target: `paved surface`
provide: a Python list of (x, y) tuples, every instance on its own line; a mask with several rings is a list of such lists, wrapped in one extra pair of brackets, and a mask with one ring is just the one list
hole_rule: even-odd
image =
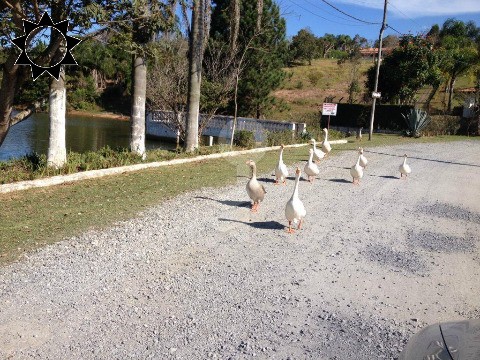
[[(480, 141), (434, 144), (421, 144), (384, 148), (365, 149), (369, 163), (360, 186), (352, 186), (348, 168), (356, 162), (355, 152), (345, 152), (322, 162), (318, 179), (313, 183), (300, 182), (300, 196), (308, 210), (304, 228), (290, 236), (285, 230), (284, 207), (293, 190), (293, 180), (286, 186), (274, 186), (270, 173), (264, 178), (267, 194), (258, 214), (249, 213), (244, 179), (240, 176), (238, 185), (220, 189), (206, 189), (180, 196), (146, 212), (139, 218), (120, 223), (102, 232), (92, 231), (38, 251), (22, 261), (0, 269), (0, 359), (203, 359), (207, 358), (236, 359), (395, 359), (410, 336), (422, 326), (440, 321), (480, 317), (480, 250)], [(398, 168), (406, 151), (413, 174), (405, 181), (399, 179)]]

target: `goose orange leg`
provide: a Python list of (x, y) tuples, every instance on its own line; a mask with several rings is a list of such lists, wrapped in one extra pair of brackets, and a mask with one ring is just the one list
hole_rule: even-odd
[(297, 229), (301, 229), (302, 228), (303, 220), (302, 218), (299, 222), (299, 224), (297, 228)]
[(292, 230), (291, 223), (293, 222), (289, 221), (289, 226), (287, 230), (288, 233), (293, 234), (295, 232), (293, 228)]

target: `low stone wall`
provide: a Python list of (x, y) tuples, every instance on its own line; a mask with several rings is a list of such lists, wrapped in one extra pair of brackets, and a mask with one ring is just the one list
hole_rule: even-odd
[[(245, 130), (254, 132), (256, 142), (261, 142), (265, 139), (267, 132), (272, 132), (291, 131), (296, 134), (301, 133), (306, 130), (306, 123), (285, 122), (272, 120), (266, 120), (240, 117), (237, 118), (236, 131)], [(185, 113), (179, 113), (177, 119), (172, 111), (153, 111), (146, 114), (146, 135), (152, 137), (175, 138), (178, 136), (175, 125), (179, 122), (185, 125)], [(230, 116), (215, 115), (210, 119), (202, 134), (206, 136), (211, 136), (231, 139), (234, 118)], [(207, 115), (200, 114), (200, 122), (207, 121)]]

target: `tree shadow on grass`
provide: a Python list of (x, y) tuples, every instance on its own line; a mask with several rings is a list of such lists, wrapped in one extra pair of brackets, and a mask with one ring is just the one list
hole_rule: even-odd
[(247, 201), (224, 200), (220, 200), (207, 197), (200, 196), (196, 196), (195, 198), (200, 199), (215, 201), (222, 204), (235, 207), (241, 207), (250, 208), (251, 204), (251, 202)]
[(248, 225), (254, 228), (259, 229), (279, 230), (283, 230), (285, 227), (284, 225), (276, 221), (267, 221), (247, 222), (238, 220), (222, 218), (219, 218), (220, 221), (230, 222), (234, 222), (243, 224)]

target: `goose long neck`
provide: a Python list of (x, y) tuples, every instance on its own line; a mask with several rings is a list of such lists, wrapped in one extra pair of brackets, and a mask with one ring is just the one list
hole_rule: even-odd
[(406, 163), (407, 157), (405, 156), (404, 158), (403, 165), (407, 164)]
[(298, 194), (299, 180), (300, 176), (298, 175), (296, 175), (294, 190), (293, 194), (293, 198), (298, 198)]
[(313, 146), (314, 152), (316, 149), (316, 142), (317, 141), (313, 140)]
[(328, 131), (325, 131), (325, 141), (328, 141)]
[(356, 165), (359, 166), (360, 163), (361, 155), (359, 155), (357, 161)]
[(280, 162), (283, 162), (283, 150), (285, 149), (281, 148), (280, 154), (279, 158)]
[(309, 163), (312, 163), (313, 161), (312, 162), (313, 158), (313, 151), (312, 151), (309, 156)]
[(250, 168), (252, 169), (252, 173), (251, 177), (252, 179), (256, 179), (256, 165), (254, 165)]

